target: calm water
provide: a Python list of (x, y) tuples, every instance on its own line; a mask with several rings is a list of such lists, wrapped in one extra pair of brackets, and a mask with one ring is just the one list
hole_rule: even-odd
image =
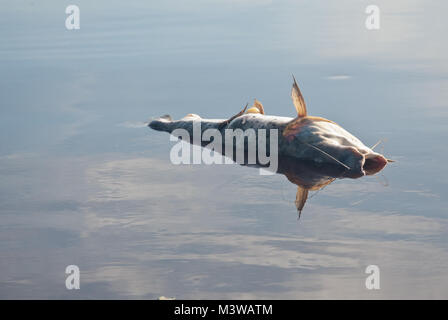
[[(447, 4), (443, 1), (375, 1), (381, 10), (381, 30), (369, 31), (364, 28), (366, 1), (349, 0), (320, 4), (310, 1), (235, 0), (231, 1), (140, 1), (76, 1), (81, 11), (81, 30), (65, 30), (65, 8), (71, 1), (1, 1), (0, 26), (0, 298), (156, 298), (163, 295), (179, 298), (366, 298), (448, 298), (448, 245), (446, 143), (448, 136), (448, 83)], [(377, 149), (398, 162), (386, 167), (379, 175), (355, 180), (337, 180), (308, 200), (299, 222), (294, 204), (296, 187), (282, 175), (260, 176), (257, 170), (236, 165), (208, 166), (174, 166), (169, 160), (170, 136), (144, 127), (148, 118), (168, 113), (177, 119), (191, 112), (210, 118), (225, 118), (236, 113), (247, 102), (258, 97), (268, 114), (295, 116), (289, 96), (292, 72), (298, 79), (310, 113), (336, 121), (369, 145), (385, 140)], [(81, 271), (81, 290), (65, 289), (65, 266), (77, 264)], [(381, 290), (365, 289), (365, 268), (373, 263), (381, 269)]]

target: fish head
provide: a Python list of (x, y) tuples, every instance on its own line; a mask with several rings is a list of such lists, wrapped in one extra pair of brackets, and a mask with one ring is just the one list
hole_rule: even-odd
[(332, 146), (327, 149), (334, 154), (338, 154), (340, 151), (340, 161), (348, 166), (347, 167), (343, 174), (344, 177), (355, 178), (361, 177), (365, 175), (373, 175), (381, 171), (387, 165), (387, 159), (381, 154), (375, 152), (364, 145), (360, 146), (356, 144), (347, 146), (346, 145), (336, 146)]
[(282, 133), (282, 135), (293, 150), (298, 150), (299, 158), (313, 161), (319, 163), (336, 164), (345, 169), (341, 176), (352, 178), (357, 178), (366, 175), (372, 175), (382, 170), (386, 165), (388, 161), (382, 154), (375, 152), (371, 149), (363, 144), (360, 140), (350, 133), (334, 122), (326, 119), (315, 117), (303, 117), (294, 120), (286, 126)]

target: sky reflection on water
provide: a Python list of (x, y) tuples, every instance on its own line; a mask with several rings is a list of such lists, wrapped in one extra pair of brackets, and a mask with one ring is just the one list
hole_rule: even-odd
[[(66, 3), (18, 1), (3, 4), (0, 19), (0, 147), (0, 298), (156, 298), (162, 295), (189, 298), (447, 298), (447, 185), (445, 140), (447, 136), (447, 43), (443, 41), (446, 24), (442, 1), (376, 1), (382, 11), (382, 26), (379, 32), (368, 32), (364, 27), (366, 1), (347, 1), (324, 5), (308, 1), (253, 1), (224, 2), (174, 1), (159, 3), (104, 1), (78, 1), (81, 9), (81, 31), (71, 32), (64, 29)], [(289, 98), (290, 74), (296, 74), (311, 114), (332, 119), (370, 145), (385, 138), (384, 153), (399, 162), (386, 167), (380, 175), (354, 180), (337, 180), (308, 200), (300, 222), (294, 205), (296, 187), (282, 175), (258, 176), (258, 170), (235, 165), (215, 166), (174, 166), (169, 162), (170, 137), (142, 126), (149, 117), (169, 113), (176, 119), (193, 112), (208, 118), (231, 116), (256, 96), (263, 104), (267, 113), (293, 117), (295, 111)], [(71, 263), (81, 268), (81, 291), (66, 291), (64, 269)], [(381, 291), (365, 290), (365, 266), (375, 264), (381, 268)]]

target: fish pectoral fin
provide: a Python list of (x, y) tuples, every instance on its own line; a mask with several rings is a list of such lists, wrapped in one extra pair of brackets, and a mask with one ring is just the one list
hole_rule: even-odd
[(302, 94), (298, 86), (295, 78), (293, 74), (293, 84), (291, 93), (291, 97), (292, 99), (298, 115), (298, 117), (303, 117), (307, 116), (307, 113), (306, 104)]
[(218, 127), (219, 130), (226, 126), (227, 125), (233, 120), (238, 117), (244, 114), (248, 106), (248, 102), (243, 109), (240, 112), (226, 120), (220, 123)]
[(306, 189), (300, 186), (298, 186), (295, 202), (296, 207), (299, 213), (299, 217), (300, 219), (301, 212), (307, 200), (308, 196), (308, 189)]

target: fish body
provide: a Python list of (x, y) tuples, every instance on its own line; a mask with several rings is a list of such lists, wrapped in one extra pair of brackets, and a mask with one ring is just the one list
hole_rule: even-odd
[[(239, 113), (229, 119), (203, 119), (198, 115), (190, 114), (179, 120), (174, 121), (168, 116), (163, 116), (150, 122), (149, 127), (156, 130), (171, 133), (176, 129), (185, 129), (192, 138), (194, 131), (194, 124), (200, 124), (201, 135), (208, 129), (216, 129), (224, 136), (226, 130), (233, 130), (240, 129), (244, 131), (253, 128), (259, 140), (259, 129), (266, 129), (266, 149), (270, 150), (271, 141), (269, 133), (271, 129), (276, 129), (278, 133), (278, 157), (287, 157), (302, 161), (310, 161), (320, 165), (337, 165), (343, 168), (343, 176), (353, 178), (374, 174), (382, 170), (388, 161), (385, 157), (366, 146), (356, 137), (333, 121), (320, 117), (308, 116), (304, 99), (294, 78), (291, 96), (298, 115), (296, 118), (279, 116), (265, 115), (263, 105), (256, 99), (254, 105), (246, 112), (247, 106)], [(202, 141), (201, 145), (206, 146), (209, 141)], [(222, 150), (226, 150), (224, 144)]]

